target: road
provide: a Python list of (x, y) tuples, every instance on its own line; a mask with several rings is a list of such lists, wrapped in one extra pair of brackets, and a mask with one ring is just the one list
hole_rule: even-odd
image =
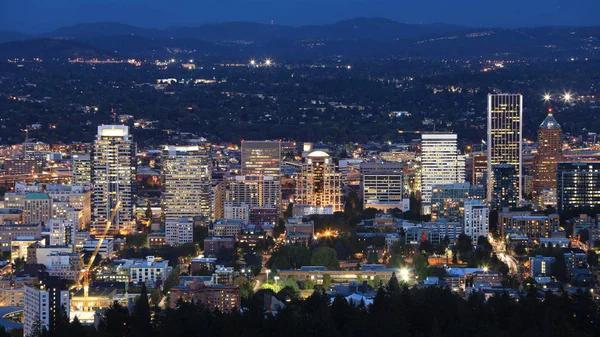
[(519, 266), (517, 260), (509, 254), (506, 253), (505, 246), (504, 242), (495, 240), (489, 233), (488, 236), (488, 240), (492, 246), (494, 251), (499, 259), (509, 267), (509, 273), (513, 275), (519, 275)]

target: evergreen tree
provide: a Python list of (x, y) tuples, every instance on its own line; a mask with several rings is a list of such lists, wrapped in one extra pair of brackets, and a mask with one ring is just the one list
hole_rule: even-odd
[(140, 295), (134, 306), (132, 318), (132, 337), (145, 337), (151, 335), (150, 309), (148, 296), (146, 286), (143, 284)]

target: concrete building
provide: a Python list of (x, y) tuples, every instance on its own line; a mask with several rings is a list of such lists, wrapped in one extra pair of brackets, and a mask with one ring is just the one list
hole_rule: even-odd
[(92, 158), (92, 182), (93, 186), (92, 201), (92, 220), (91, 231), (98, 234), (103, 232), (118, 200), (122, 201), (121, 207), (117, 212), (109, 232), (125, 234), (131, 233), (135, 228), (135, 220), (133, 216), (133, 197), (135, 192), (136, 164), (135, 160), (136, 146), (129, 132), (128, 126), (112, 125), (98, 126), (98, 133), (93, 145)]
[(10, 224), (8, 225), (0, 226), (0, 247), (3, 252), (11, 252), (11, 242), (19, 237), (33, 237), (37, 239), (41, 237), (41, 224), (29, 225), (18, 225)]
[(226, 202), (238, 204), (246, 204), (250, 206), (266, 207), (268, 206), (280, 208), (281, 184), (278, 176), (254, 176), (246, 175), (244, 176), (234, 176), (229, 182), (229, 190), (227, 191)]
[(161, 261), (157, 261), (154, 256), (148, 256), (145, 260), (143, 259), (128, 260), (127, 264), (130, 271), (130, 281), (136, 284), (140, 284), (148, 282), (148, 281), (155, 285), (158, 284), (163, 284), (166, 279), (171, 268), (168, 265), (168, 260)]
[(172, 246), (176, 246), (184, 244), (193, 242), (193, 220), (189, 218), (182, 218), (178, 220), (167, 220), (165, 223), (165, 243)]
[(310, 241), (314, 239), (314, 222), (312, 221), (304, 222), (302, 217), (290, 217), (286, 223), (286, 238), (285, 236), (286, 243), (293, 244), (299, 244), (308, 245)]
[(600, 162), (596, 161), (594, 162), (562, 162), (557, 165), (557, 207), (558, 211), (586, 208), (591, 208), (600, 205)]
[(433, 185), (460, 183), (465, 182), (465, 164), (464, 157), (458, 153), (457, 146), (457, 135), (450, 133), (436, 133), (432, 134), (421, 134), (421, 168), (420, 172), (421, 180), (421, 188), (422, 214), (431, 214), (431, 201)]
[(462, 223), (456, 222), (450, 222), (443, 220), (433, 222), (426, 222), (419, 225), (404, 228), (405, 234), (405, 243), (411, 245), (417, 245), (424, 241), (427, 241), (435, 245), (444, 241), (446, 237), (453, 243), (463, 231), (463, 227)]
[(315, 209), (313, 213), (318, 213), (318, 208), (322, 208), (331, 207), (332, 212), (343, 211), (341, 180), (341, 174), (337, 171), (336, 166), (328, 154), (322, 151), (314, 151), (309, 153), (302, 164), (302, 171), (296, 178), (296, 183), (295, 204), (309, 209)]
[(57, 277), (61, 279), (66, 280), (77, 281), (79, 273), (82, 267), (80, 258), (77, 253), (67, 252), (58, 252), (54, 251), (47, 256), (45, 263), (46, 269), (50, 276)]
[(224, 212), (223, 212), (225, 219), (240, 220), (244, 222), (244, 223), (248, 223), (249, 221), (250, 205), (245, 203), (239, 203), (228, 201), (224, 202)]
[(163, 202), (166, 220), (172, 220), (176, 221), (182, 218), (186, 218), (200, 215), (210, 219), (212, 214), (212, 209), (211, 188), (212, 184), (211, 177), (212, 163), (209, 157), (210, 145), (192, 146), (165, 146), (162, 153), (163, 161), (162, 175), (164, 180), (164, 187)]
[[(106, 258), (111, 258), (114, 254), (114, 241), (105, 239), (101, 242), (100, 248), (98, 252), (101, 258), (105, 259)], [(98, 240), (88, 240), (83, 243), (82, 251), (86, 252), (94, 252), (98, 244)]]
[(523, 135), (522, 128), (523, 96), (520, 94), (488, 94), (488, 135), (487, 139), (488, 179), (488, 191), (487, 196), (488, 202), (492, 201), (493, 192), (494, 168), (497, 165), (504, 164), (511, 165), (514, 169), (516, 191), (515, 198), (519, 202), (522, 198), (522, 150)]
[(69, 291), (52, 286), (38, 285), (26, 285), (24, 295), (24, 336), (31, 336), (33, 331), (45, 329), (51, 332), (55, 326), (57, 317), (62, 307), (63, 307), (68, 317), (69, 313), (70, 305), (70, 298)]
[(551, 277), (552, 273), (552, 264), (556, 261), (554, 257), (535, 256), (529, 258), (530, 271), (530, 276), (534, 278)]
[(75, 224), (70, 220), (63, 218), (52, 218), (47, 221), (46, 226), (50, 230), (49, 245), (52, 246), (74, 246), (76, 240), (75, 236), (78, 228), (77, 224)]
[(52, 201), (49, 195), (45, 193), (36, 192), (26, 193), (23, 203), (23, 222), (26, 224), (31, 224), (44, 223), (53, 216)]
[(73, 154), (71, 158), (72, 158), (72, 177), (71, 182), (75, 185), (91, 185), (91, 158), (89, 154)]
[(244, 223), (242, 220), (236, 219), (217, 219), (209, 228), (209, 235), (214, 236), (229, 236), (236, 237), (241, 231), (243, 227)]
[(464, 233), (472, 238), (474, 244), (476, 244), (480, 236), (487, 237), (489, 229), (489, 208), (483, 200), (467, 200), (464, 204)]

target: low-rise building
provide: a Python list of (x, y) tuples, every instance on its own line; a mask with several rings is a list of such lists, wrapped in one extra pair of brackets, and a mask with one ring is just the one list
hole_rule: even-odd
[(297, 216), (289, 218), (286, 224), (286, 243), (293, 244), (302, 244), (307, 245), (314, 237), (314, 221), (309, 221), (305, 222), (301, 216)]
[(149, 282), (155, 286), (163, 284), (166, 279), (171, 268), (168, 265), (168, 260), (158, 262), (154, 256), (149, 256), (145, 259), (139, 259), (127, 260), (126, 264), (127, 264), (130, 271), (130, 281), (136, 284), (141, 284)]
[(553, 257), (536, 256), (529, 258), (530, 272), (530, 276), (534, 278), (544, 278), (552, 276), (552, 265), (557, 260)]
[[(114, 244), (113, 240), (103, 240), (98, 251), (98, 253), (103, 259), (112, 257), (114, 254)], [(98, 244), (98, 240), (88, 240), (83, 243), (83, 252), (94, 252)]]
[(165, 223), (165, 243), (172, 246), (177, 246), (193, 242), (193, 220), (188, 218), (181, 218), (177, 220), (167, 220)]
[(219, 252), (219, 250), (224, 249), (229, 250), (233, 250), (235, 246), (235, 238), (231, 236), (211, 236), (205, 238), (204, 243), (204, 250), (206, 254), (215, 254)]
[(0, 227), (0, 247), (3, 252), (7, 252), (11, 251), (11, 242), (19, 237), (24, 237), (24, 236), (37, 238), (38, 240), (41, 236), (41, 224), (29, 225), (24, 225), (8, 224)]
[(238, 235), (242, 229), (244, 224), (244, 220), (238, 219), (218, 219), (209, 227), (209, 235), (214, 236), (232, 236), (234, 237)]
[(207, 286), (201, 282), (195, 282), (190, 284), (177, 286), (171, 288), (170, 301), (169, 306), (175, 309), (177, 301), (182, 300), (186, 302), (190, 302), (199, 303), (211, 310), (215, 310), (217, 309), (222, 312), (228, 312), (241, 308), (241, 301), (239, 288), (237, 287), (221, 285), (211, 285)]

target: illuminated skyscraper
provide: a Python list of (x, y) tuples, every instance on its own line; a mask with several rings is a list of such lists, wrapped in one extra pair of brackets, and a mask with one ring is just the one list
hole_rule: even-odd
[(521, 94), (488, 94), (488, 133), (487, 144), (488, 154), (487, 158), (488, 162), (487, 169), (488, 172), (487, 193), (488, 202), (492, 200), (493, 182), (493, 167), (502, 164), (507, 164), (513, 166), (515, 170), (517, 185), (516, 198), (521, 201), (522, 197), (522, 120), (523, 98)]
[(304, 208), (304, 213), (321, 213), (323, 208), (331, 208), (331, 212), (343, 211), (342, 199), (341, 174), (337, 171), (336, 166), (328, 154), (322, 151), (314, 151), (307, 155), (303, 164), (301, 173), (297, 175), (295, 199), (296, 205)]
[(242, 141), (241, 146), (241, 161), (242, 159), (241, 169), (243, 175), (269, 175), (279, 177), (281, 169), (281, 143), (278, 141)]
[(196, 146), (165, 146), (162, 156), (163, 164), (162, 174), (164, 181), (164, 186), (163, 203), (166, 220), (178, 221), (182, 218), (191, 218), (195, 216), (201, 215), (211, 219), (211, 211), (212, 207), (211, 200), (211, 178), (212, 166), (209, 157), (209, 147), (206, 145)]
[(545, 188), (556, 189), (556, 171), (557, 163), (563, 161), (562, 148), (562, 131), (560, 126), (554, 118), (551, 111), (541, 124), (538, 131), (537, 148), (537, 154), (534, 160), (533, 183), (533, 189), (538, 196)]
[(421, 153), (421, 188), (422, 214), (431, 214), (431, 203), (433, 185), (460, 183), (465, 181), (465, 163), (464, 156), (459, 154), (457, 147), (457, 135), (450, 133), (435, 133), (431, 134), (422, 134)]
[(92, 232), (100, 232), (104, 231), (108, 219), (118, 200), (122, 200), (121, 206), (117, 212), (109, 233), (131, 233), (135, 228), (135, 220), (133, 216), (133, 199), (135, 191), (135, 184), (136, 170), (135, 159), (136, 145), (133, 141), (128, 126), (114, 125), (98, 126), (98, 133), (92, 149), (92, 224), (91, 228)]

